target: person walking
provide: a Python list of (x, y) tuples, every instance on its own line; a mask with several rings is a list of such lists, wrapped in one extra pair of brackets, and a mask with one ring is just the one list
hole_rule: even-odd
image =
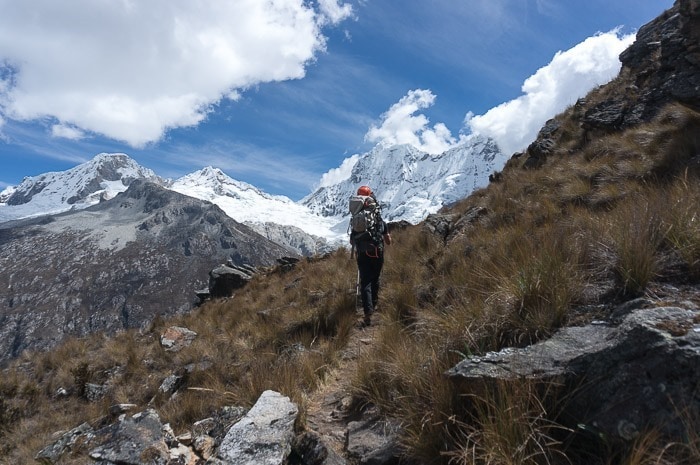
[(381, 216), (380, 207), (374, 194), (369, 186), (363, 185), (357, 189), (357, 195), (351, 198), (350, 210), (352, 215), (350, 227), (350, 241), (352, 249), (355, 253), (358, 267), (361, 297), (364, 315), (363, 326), (371, 325), (371, 317), (377, 306), (380, 285), (379, 281), (384, 262), (384, 245), (390, 245), (392, 240), (387, 226)]

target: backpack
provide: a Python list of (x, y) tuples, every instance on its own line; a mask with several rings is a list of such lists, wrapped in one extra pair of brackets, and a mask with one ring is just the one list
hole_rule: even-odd
[(365, 232), (369, 233), (369, 237), (374, 236), (378, 225), (378, 214), (379, 206), (374, 198), (370, 196), (355, 195), (350, 197), (349, 202), (349, 209), (351, 216), (349, 228), (350, 232), (356, 236), (364, 236)]

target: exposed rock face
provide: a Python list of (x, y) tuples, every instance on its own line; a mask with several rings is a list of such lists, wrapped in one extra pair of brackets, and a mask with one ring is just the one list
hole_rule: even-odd
[(627, 97), (622, 108), (621, 122), (624, 127), (651, 120), (666, 103), (676, 101), (700, 110), (700, 3), (696, 0), (677, 0), (673, 7), (664, 14), (642, 27), (637, 34), (636, 41), (619, 56), (622, 64), (621, 78), (631, 80), (636, 99)]
[[(665, 307), (644, 309), (646, 301), (642, 299), (618, 310), (633, 310), (621, 318), (619, 324), (599, 323), (581, 327), (563, 328), (550, 339), (522, 349), (507, 349), (480, 357), (469, 357), (447, 373), (455, 381), (477, 389), (493, 380), (527, 378), (545, 382), (564, 380), (574, 394), (564, 413), (573, 426), (584, 427), (609, 440), (630, 441), (647, 428), (658, 428), (670, 438), (682, 439), (689, 428), (698, 430), (700, 426), (700, 399), (696, 390), (700, 382), (700, 310), (691, 304), (689, 308)], [(680, 416), (679, 411), (686, 411), (687, 416)]]
[(24, 349), (48, 349), (67, 336), (81, 336), (103, 330), (109, 333), (126, 328), (137, 328), (146, 325), (157, 315), (167, 316), (190, 310), (195, 302), (194, 290), (201, 287), (210, 270), (221, 263), (273, 265), (277, 258), (290, 254), (288, 250), (271, 242), (227, 216), (215, 205), (170, 191), (151, 183), (135, 180), (127, 191), (112, 199), (86, 209), (53, 216), (3, 223), (0, 227), (0, 316), (0, 362), (16, 356)]
[(614, 93), (612, 97), (596, 104), (586, 110), (583, 119), (584, 127), (591, 129), (617, 130), (651, 120), (663, 106), (671, 102), (679, 102), (700, 110), (700, 7), (697, 0), (678, 0), (671, 9), (641, 28), (637, 34), (636, 41), (619, 56), (623, 66), (617, 81), (619, 85), (625, 85), (625, 92)]
[[(579, 135), (565, 134), (570, 139), (580, 138), (581, 146), (599, 135), (618, 131), (653, 120), (665, 105), (676, 102), (700, 111), (700, 3), (696, 0), (677, 0), (674, 6), (639, 30), (634, 43), (620, 55), (622, 67), (618, 77), (597, 91), (578, 101), (570, 112), (571, 117), (583, 132)], [(539, 133), (537, 138), (527, 149), (523, 168), (538, 168), (556, 150), (561, 150), (560, 142), (564, 135), (557, 120), (549, 120)]]

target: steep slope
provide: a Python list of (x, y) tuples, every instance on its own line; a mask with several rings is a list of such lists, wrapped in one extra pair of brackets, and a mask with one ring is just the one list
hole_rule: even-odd
[(0, 222), (22, 218), (47, 214), (53, 214), (72, 209), (81, 209), (113, 197), (120, 192), (125, 191), (134, 180), (143, 179), (160, 184), (165, 182), (152, 171), (141, 166), (125, 154), (115, 154), (101, 153), (89, 161), (63, 172), (52, 172), (26, 178), (18, 185), (4, 190), (0, 199)]
[(347, 179), (333, 185), (322, 187), (300, 201), (317, 214), (336, 219), (339, 223), (346, 214), (347, 200), (356, 190), (359, 185), (366, 184), (371, 186), (381, 203), (385, 219), (392, 221), (405, 220), (414, 224), (422, 220), (429, 214), (436, 212), (442, 207), (468, 195), (476, 189), (486, 185), (490, 174), (501, 168), (507, 159), (499, 150), (494, 141), (478, 136), (471, 136), (467, 142), (439, 155), (428, 154), (408, 145), (394, 146), (378, 146), (358, 159)]
[(141, 327), (147, 324), (157, 315), (172, 315), (190, 310), (195, 302), (194, 289), (206, 286), (209, 272), (213, 267), (230, 259), (237, 264), (270, 265), (290, 251), (268, 241), (247, 227), (231, 219), (215, 205), (170, 191), (151, 183), (134, 180), (126, 192), (89, 208), (41, 218), (4, 223), (0, 227), (0, 329), (0, 361), (14, 357), (26, 348), (43, 349), (51, 347), (67, 336), (81, 336), (97, 331), (113, 332), (119, 329)]

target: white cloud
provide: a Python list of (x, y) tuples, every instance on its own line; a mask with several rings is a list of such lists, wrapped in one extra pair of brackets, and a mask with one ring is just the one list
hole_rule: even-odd
[(366, 141), (390, 144), (410, 144), (424, 151), (432, 154), (444, 152), (458, 142), (452, 135), (448, 128), (442, 123), (438, 123), (431, 127), (429, 125), (429, 119), (423, 114), (414, 114), (420, 110), (428, 108), (434, 104), (436, 97), (430, 90), (417, 89), (410, 91), (381, 116), (381, 124), (377, 126), (371, 126), (365, 137)]
[(72, 140), (78, 140), (82, 139), (85, 135), (83, 131), (76, 127), (64, 124), (54, 124), (51, 129), (51, 134), (53, 137), (64, 138)]
[(470, 111), (465, 118), (465, 124), (471, 131), (494, 138), (503, 152), (509, 154), (524, 150), (535, 138), (539, 130), (547, 120), (564, 110), (595, 87), (606, 83), (616, 76), (620, 69), (619, 54), (634, 41), (634, 35), (620, 36), (617, 30), (593, 36), (564, 52), (558, 52), (549, 64), (541, 68), (533, 75), (526, 79), (522, 87), (524, 95), (491, 109), (483, 115), (474, 116)]
[(62, 126), (99, 133), (138, 146), (159, 140), (168, 128), (197, 125), (222, 98), (237, 99), (245, 89), (260, 83), (302, 78), (306, 67), (325, 46), (322, 26), (338, 23), (352, 14), (351, 7), (334, 0), (320, 0), (318, 12), (305, 0), (238, 0), (232, 3), (213, 0), (156, 0), (145, 2), (128, 0), (104, 2), (69, 0), (58, 3), (52, 0), (0, 0), (0, 97), (0, 112), (5, 118), (28, 121), (49, 116), (57, 119)]
[(353, 168), (361, 156), (358, 153), (347, 158), (342, 162), (340, 167), (332, 169), (322, 175), (318, 188), (325, 187), (337, 184), (347, 179), (351, 176)]
[(353, 16), (353, 12), (351, 5), (347, 4), (338, 4), (336, 0), (318, 0), (320, 12), (332, 24), (337, 24)]

